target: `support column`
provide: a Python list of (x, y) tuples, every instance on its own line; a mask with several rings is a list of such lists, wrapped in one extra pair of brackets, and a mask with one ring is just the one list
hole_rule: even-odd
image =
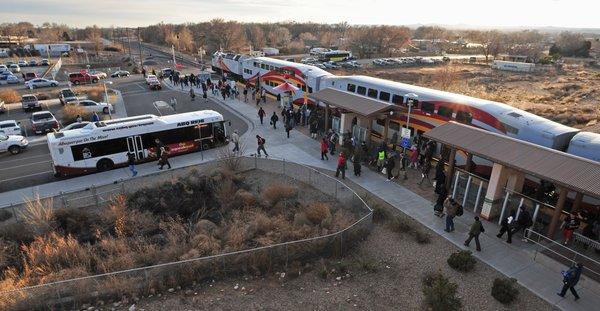
[(504, 190), (508, 177), (509, 170), (500, 164), (494, 163), (493, 166), (485, 197), (480, 216), (485, 219), (489, 220), (499, 215)]
[(507, 179), (507, 183), (506, 188), (513, 191), (521, 193), (522, 191), (525, 179), (525, 174), (522, 172), (514, 170), (511, 169)]
[(451, 148), (450, 154), (449, 156), (448, 167), (446, 175), (446, 184), (445, 186), (447, 190), (450, 190), (450, 188), (452, 181), (454, 173), (455, 166), (456, 148)]
[(578, 192), (577, 191), (573, 205), (572, 212), (572, 213), (576, 213), (576, 212), (580, 211), (581, 207), (582, 200), (583, 198), (583, 194)]
[(326, 105), (325, 112), (325, 124), (324, 122), (325, 130), (324, 128), (326, 134), (329, 129), (330, 128), (329, 126), (329, 104), (327, 103), (324, 104)]
[(355, 115), (352, 113), (343, 113), (341, 114), (340, 123), (340, 132), (339, 142), (338, 142), (340, 145), (343, 144), (343, 138), (344, 134), (349, 132), (351, 135), (352, 124), (352, 120)]
[(472, 173), (473, 165), (473, 160), (472, 162), (473, 155), (470, 153), (467, 154), (465, 170), (470, 173)]
[(554, 210), (550, 224), (548, 229), (547, 236), (552, 239), (553, 239), (556, 232), (556, 230), (561, 219), (560, 218), (562, 212), (564, 207), (565, 202), (567, 198), (568, 190), (567, 188), (562, 187), (561, 189), (560, 187), (559, 197)]
[(385, 119), (385, 123), (383, 137), (383, 142), (387, 144), (387, 140), (389, 129), (390, 119), (389, 115), (386, 115)]
[(367, 120), (367, 126), (366, 141), (368, 146), (371, 146), (371, 140), (372, 128), (372, 124), (373, 120), (372, 117), (368, 117)]

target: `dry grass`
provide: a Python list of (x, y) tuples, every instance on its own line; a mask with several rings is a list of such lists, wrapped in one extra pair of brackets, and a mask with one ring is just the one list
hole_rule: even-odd
[(13, 89), (3, 89), (5, 90), (0, 90), (0, 101), (4, 101), (7, 104), (12, 103), (16, 103), (21, 101), (21, 97), (17, 91)]
[(38, 198), (33, 200), (27, 200), (25, 208), (23, 212), (21, 212), (20, 218), (26, 225), (28, 230), (37, 236), (43, 235), (54, 229), (54, 222), (53, 199), (46, 199), (42, 200)]
[(73, 92), (80, 94), (86, 94), (88, 99), (94, 100), (95, 101), (100, 102), (104, 101), (104, 86), (100, 85), (88, 85), (86, 86), (78, 86), (73, 88)]
[(297, 195), (297, 188), (291, 186), (278, 184), (271, 184), (264, 189), (262, 193), (263, 198), (269, 206), (274, 206), (282, 200), (295, 198)]
[(85, 109), (83, 107), (79, 107), (74, 105), (65, 105), (62, 109), (62, 118), (61, 120), (63, 124), (67, 125), (76, 122), (77, 118), (77, 116), (81, 116), (84, 120), (91, 120), (91, 113), (90, 113)]
[(325, 203), (319, 202), (314, 202), (310, 204), (305, 208), (305, 214), (308, 220), (312, 222), (313, 224), (318, 225), (322, 223), (326, 219), (331, 217), (331, 213), (329, 205)]

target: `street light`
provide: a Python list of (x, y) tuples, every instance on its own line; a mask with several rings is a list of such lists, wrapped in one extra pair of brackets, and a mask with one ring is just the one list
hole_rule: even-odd
[(111, 81), (104, 81), (103, 84), (104, 86), (105, 98), (108, 105), (109, 119), (112, 119), (111, 106), (108, 95), (107, 90), (107, 86), (105, 85), (109, 84), (111, 85), (114, 83)]
[[(406, 125), (406, 131), (403, 131), (402, 139), (408, 139), (410, 143), (411, 133), (409, 127), (410, 121), (410, 117), (413, 105), (415, 101), (418, 101), (418, 95), (414, 93), (409, 93), (405, 95), (405, 97), (407, 101), (408, 111)], [(406, 147), (409, 144), (403, 143), (403, 147), (404, 161), (406, 161), (407, 152)], [(408, 168), (406, 167), (405, 166), (404, 176), (404, 180), (408, 179), (407, 174)]]

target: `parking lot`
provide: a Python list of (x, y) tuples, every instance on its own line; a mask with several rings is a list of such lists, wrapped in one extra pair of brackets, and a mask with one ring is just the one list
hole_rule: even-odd
[[(42, 58), (40, 57), (25, 57), (21, 58), (0, 58), (0, 65), (7, 65), (8, 68), (11, 63), (17, 64), (21, 60), (28, 62), (31, 61), (35, 61), (37, 65), (33, 66), (19, 66), (19, 72), (13, 72), (13, 75), (19, 79), (16, 85), (20, 85), (24, 87), (23, 84), (25, 80), (25, 75), (32, 73), (37, 77), (42, 77), (48, 70), (49, 66), (45, 65), (44, 66), (40, 65)], [(15, 86), (8, 83), (5, 79), (0, 79), (0, 89), (6, 87)]]

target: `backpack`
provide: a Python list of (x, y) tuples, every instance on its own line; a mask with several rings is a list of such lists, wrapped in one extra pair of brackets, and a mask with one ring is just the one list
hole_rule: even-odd
[(263, 145), (267, 142), (266, 141), (264, 138), (260, 138), (261, 145)]
[(463, 206), (459, 204), (457, 207), (456, 216), (460, 217), (461, 216), (463, 215), (464, 211)]

